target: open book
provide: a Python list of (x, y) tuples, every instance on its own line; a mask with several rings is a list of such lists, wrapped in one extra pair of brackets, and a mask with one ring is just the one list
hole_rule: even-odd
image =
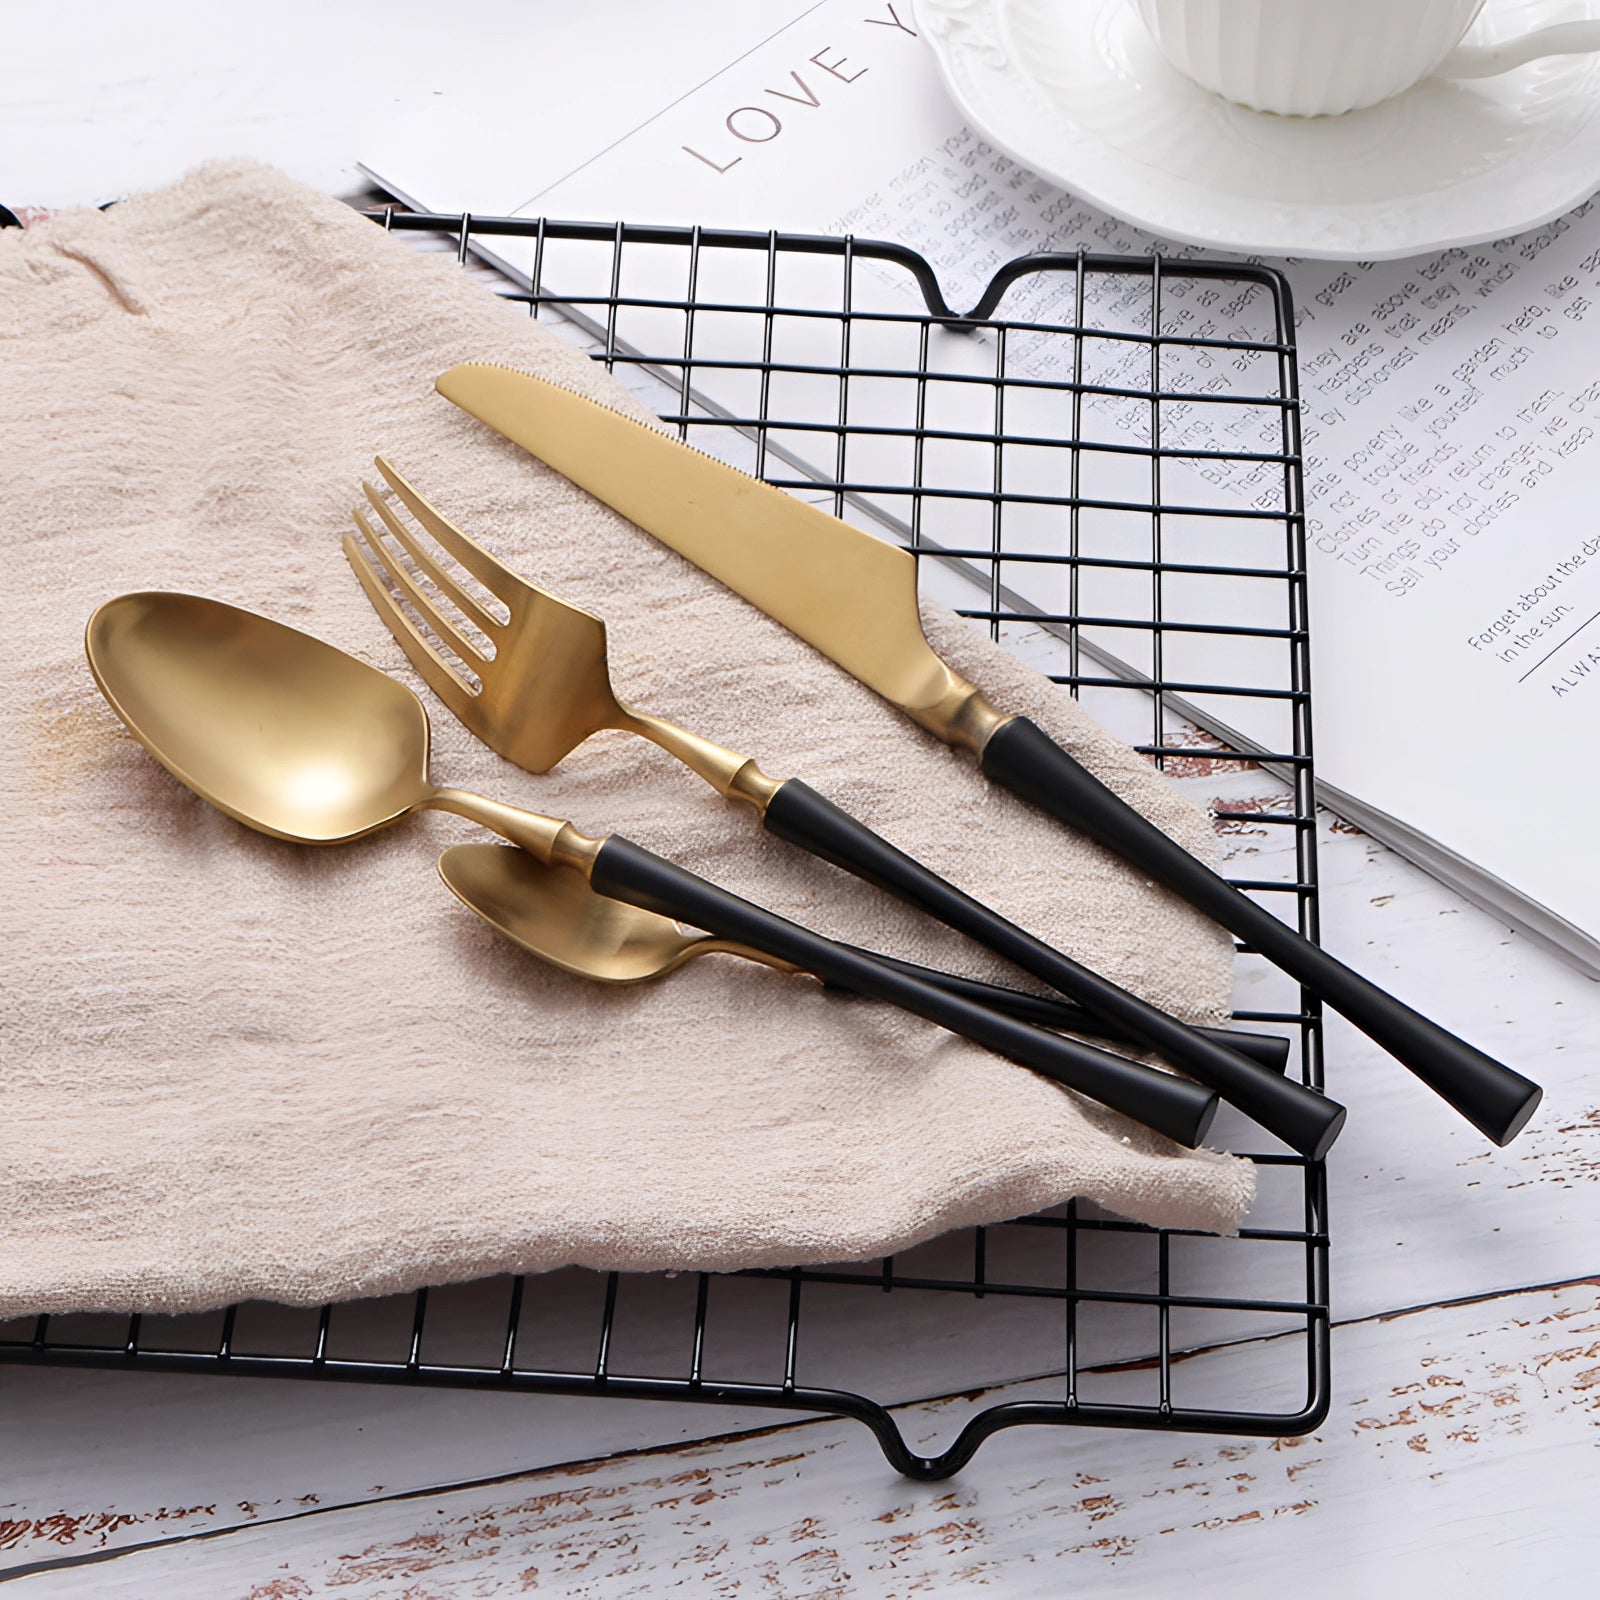
[[(1600, 212), (1585, 207), (1527, 237), (1411, 261), (1370, 264), (1283, 262), (1299, 307), (1319, 793), (1330, 807), (1592, 976), (1600, 976), (1600, 853), (1588, 845), (1582, 796), (1595, 790), (1600, 709), (1600, 378), (1590, 358), (1600, 314)], [(968, 129), (945, 97), (906, 0), (732, 5), (711, 0), (687, 50), (681, 7), (659, 51), (633, 50), (612, 70), (613, 111), (597, 115), (589, 75), (540, 74), (541, 120), (555, 126), (561, 95), (584, 103), (577, 143), (528, 155), (515, 98), (378, 134), (364, 166), (378, 185), (418, 209), (851, 233), (907, 243), (933, 263), (951, 305), (970, 304), (1002, 262), (1039, 250), (1192, 250), (1169, 247), (1037, 180)], [(1193, 706), (1199, 720), (1258, 752), (1282, 748), (1271, 702)], [(1168, 307), (1188, 334), (1248, 337), (1250, 307), (1198, 300)], [(1059, 278), (1022, 280), (1005, 303), (1018, 316), (1064, 321)], [(1231, 681), (1225, 638), (1174, 635), (1195, 680)], [(1192, 618), (1250, 615), (1255, 602), (1247, 586), (1189, 597)], [(1193, 503), (1249, 502), (1250, 488), (1174, 463), (1192, 477)], [(498, 265), (527, 282), (533, 246), (501, 240)], [(1227, 420), (1221, 407), (1183, 423), (1189, 441)], [(1087, 629), (1084, 646), (1117, 661), (1117, 639)], [(735, 393), (698, 397), (739, 414)], [(886, 304), (913, 291), (884, 277)]]

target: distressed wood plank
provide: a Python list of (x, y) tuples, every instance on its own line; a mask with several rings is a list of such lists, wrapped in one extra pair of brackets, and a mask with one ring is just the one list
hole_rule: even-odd
[[(17, 1600), (81, 1594), (204, 1600), (270, 1600), (354, 1592), (369, 1600), (529, 1592), (614, 1599), (657, 1593), (897, 1596), (971, 1589), (1023, 1596), (1100, 1591), (1164, 1600), (1205, 1570), (1232, 1596), (1280, 1596), (1286, 1583), (1311, 1596), (1388, 1593), (1453, 1584), (1468, 1595), (1530, 1593), (1543, 1583), (1572, 1584), (1600, 1551), (1591, 1502), (1600, 1442), (1600, 1286), (1590, 1282), (1340, 1328), (1335, 1337), (1343, 1391), (1326, 1426), (1304, 1441), (1225, 1440), (1193, 1436), (1020, 1430), (993, 1440), (957, 1481), (915, 1485), (891, 1476), (864, 1430), (844, 1423), (809, 1423), (764, 1435), (532, 1473), (515, 1481), (302, 1516), (210, 1540), (184, 1540), (96, 1565), (17, 1578)], [(923, 1447), (946, 1441), (975, 1406), (1048, 1393), (1048, 1383), (908, 1408), (901, 1423)], [(1259, 1343), (1186, 1362), (1197, 1385), (1255, 1386), (1273, 1348)]]

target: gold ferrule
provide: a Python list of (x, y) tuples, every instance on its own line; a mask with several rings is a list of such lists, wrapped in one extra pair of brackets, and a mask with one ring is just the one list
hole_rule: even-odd
[(626, 728), (646, 738), (688, 767), (725, 797), (750, 804), (762, 815), (779, 784), (765, 775), (753, 760), (669, 722), (623, 705), (622, 710)]
[(564, 824), (556, 836), (550, 855), (550, 864), (570, 867), (579, 872), (586, 881), (590, 878), (600, 850), (605, 840), (591, 838), (582, 834), (570, 822)]
[(748, 804), (761, 816), (765, 816), (768, 807), (780, 786), (780, 781), (767, 776), (752, 759), (746, 761), (736, 772), (725, 793), (728, 798)]
[(948, 685), (944, 693), (930, 705), (905, 707), (913, 719), (947, 744), (980, 757), (989, 740), (1000, 727), (1013, 719), (1013, 715), (1000, 711), (972, 684), (950, 671)]
[(569, 853), (574, 847), (564, 836), (587, 843), (566, 821), (523, 810), (465, 791), (449, 788), (439, 788), (432, 791), (423, 803), (427, 808), (444, 810), (478, 823), (525, 850), (545, 864), (554, 864), (558, 850)]

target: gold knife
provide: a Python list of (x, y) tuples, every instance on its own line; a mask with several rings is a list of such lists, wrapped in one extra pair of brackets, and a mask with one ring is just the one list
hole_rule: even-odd
[(1341, 1012), (1495, 1142), (1506, 1145), (1526, 1125), (1543, 1095), (1539, 1086), (1428, 1020), (1332, 957), (1204, 865), (1107, 788), (1028, 718), (999, 710), (936, 654), (923, 633), (917, 602), (915, 558), (905, 551), (627, 416), (546, 380), (496, 365), (469, 363), (453, 367), (436, 381), (438, 392), (634, 522), (819, 650), (942, 740), (974, 754), (985, 776), (1090, 837), (1201, 909)]

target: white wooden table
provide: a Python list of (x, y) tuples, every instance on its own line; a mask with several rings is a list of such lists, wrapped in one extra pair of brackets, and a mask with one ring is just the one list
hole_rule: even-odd
[[(911, 1484), (894, 1476), (860, 1425), (673, 1405), (0, 1367), (0, 1581), (17, 1594), (276, 1600), (324, 1594), (412, 1599), (528, 1592), (613, 1597), (662, 1593), (892, 1596), (982, 1588), (1003, 1595), (1220, 1593), (1401, 1594), (1427, 1584), (1469, 1597), (1533, 1593), (1542, 1581), (1587, 1593), (1600, 1549), (1593, 1504), (1600, 1439), (1600, 1076), (1591, 1035), (1600, 1018), (1597, 990), (1360, 835), (1323, 819), (1324, 939), (1332, 949), (1464, 1035), (1499, 1049), (1549, 1087), (1537, 1124), (1508, 1151), (1494, 1152), (1346, 1027), (1329, 1026), (1329, 1078), (1356, 1113), (1332, 1160), (1334, 1405), (1315, 1436), (1279, 1442), (1029, 1428), (1000, 1435), (951, 1483)], [(250, 12), (170, 3), (0, 9), (0, 201), (15, 206), (95, 202), (168, 179), (204, 156), (254, 153), (327, 190), (354, 192), (363, 140), (378, 119), (471, 86), (439, 30), (505, 37), (538, 24), (557, 48), (566, 19), (554, 4), (313, 5), (297, 0)], [(919, 1449), (947, 1442), (971, 1410), (1050, 1389), (1021, 1351), (986, 1350), (985, 1370), (1009, 1380), (966, 1394), (960, 1357), (930, 1341), (876, 1356), (896, 1363), (902, 1428)], [(1200, 1381), (1242, 1396), (1272, 1352), (1269, 1338), (1191, 1357)]]

